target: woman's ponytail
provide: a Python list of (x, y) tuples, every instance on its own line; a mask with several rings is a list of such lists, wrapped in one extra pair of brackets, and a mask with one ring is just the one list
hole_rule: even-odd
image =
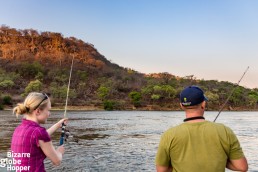
[(24, 104), (18, 103), (17, 105), (13, 110), (13, 114), (16, 114), (17, 117), (20, 115), (24, 114), (28, 112), (27, 109), (29, 109), (25, 107)]

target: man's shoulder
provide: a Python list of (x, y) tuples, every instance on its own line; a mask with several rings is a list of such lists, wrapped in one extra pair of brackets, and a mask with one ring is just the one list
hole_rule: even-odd
[(164, 132), (163, 135), (164, 136), (173, 136), (176, 132), (182, 130), (180, 129), (185, 126), (183, 125), (184, 123), (176, 125), (172, 127), (171, 127)]
[(209, 122), (209, 124), (214, 126), (215, 127), (219, 129), (230, 130), (231, 130), (230, 127), (226, 126), (226, 125), (221, 123)]
[(207, 123), (208, 127), (206, 128), (208, 132), (215, 132), (219, 134), (220, 136), (224, 136), (223, 135), (227, 137), (234, 135), (234, 133), (232, 129), (224, 124), (221, 123), (209, 122)]
[(167, 130), (162, 134), (166, 135), (168, 134), (170, 135), (175, 132), (180, 131), (184, 128), (186, 128), (193, 125), (202, 125), (206, 128), (208, 127), (213, 128), (218, 130), (222, 130), (230, 132), (232, 131), (232, 129), (225, 125), (221, 123), (215, 123), (210, 121), (206, 121), (202, 123), (191, 123), (193, 124), (182, 123), (178, 125), (172, 127)]

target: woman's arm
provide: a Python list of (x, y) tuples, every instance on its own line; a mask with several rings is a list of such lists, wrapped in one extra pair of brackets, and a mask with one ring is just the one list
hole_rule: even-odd
[(41, 140), (39, 140), (39, 144), (42, 150), (47, 157), (51, 160), (53, 164), (57, 166), (61, 164), (62, 158), (63, 155), (65, 150), (64, 151), (64, 146), (59, 146), (55, 151), (54, 145), (53, 147), (52, 141), (46, 142), (45, 142)]
[(62, 119), (48, 129), (47, 130), (48, 134), (51, 135), (57, 130), (57, 129), (62, 127), (62, 123), (64, 122), (66, 126), (66, 124), (68, 119), (67, 118), (63, 118), (65, 119)]

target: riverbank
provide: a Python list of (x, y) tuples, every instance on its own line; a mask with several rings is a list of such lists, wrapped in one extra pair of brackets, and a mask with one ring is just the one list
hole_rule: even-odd
[[(122, 109), (113, 109), (116, 111), (180, 111), (182, 110), (179, 105), (175, 107), (173, 106), (170, 107), (157, 105), (148, 105), (144, 106), (136, 107), (132, 105), (129, 105), (125, 106), (120, 108)], [(104, 107), (100, 105), (99, 106), (92, 104), (93, 105), (77, 106), (67, 106), (67, 110), (72, 110), (77, 111), (75, 110), (82, 111), (105, 111)], [(258, 108), (254, 108), (252, 109), (244, 107), (235, 107), (227, 106), (222, 110), (225, 111), (258, 111)], [(53, 105), (52, 110), (63, 110), (66, 108), (63, 106), (54, 106)], [(219, 111), (221, 107), (213, 108), (209, 107), (205, 110), (208, 111)]]
[[(128, 106), (124, 107), (121, 109), (113, 109), (116, 111), (181, 111), (180, 107), (176, 108), (163, 107), (156, 105), (149, 105), (141, 107)], [(104, 107), (102, 106), (91, 105), (88, 105), (84, 106), (67, 106), (67, 110), (72, 111), (105, 111)], [(228, 108), (224, 108), (223, 111), (258, 111), (258, 109), (250, 109), (243, 107), (226, 107)], [(61, 111), (65, 109), (65, 107), (63, 106), (53, 106), (51, 109), (51, 110), (56, 111)], [(208, 111), (219, 111), (220, 108), (209, 108), (205, 110)], [(8, 106), (10, 107), (5, 107), (4, 110), (12, 110), (13, 107), (12, 107)]]

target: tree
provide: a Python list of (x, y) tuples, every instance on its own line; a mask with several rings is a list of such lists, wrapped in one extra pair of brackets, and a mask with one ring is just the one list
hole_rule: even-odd
[(154, 100), (159, 100), (160, 99), (160, 95), (158, 94), (153, 94), (152, 96), (151, 94), (151, 99)]
[(12, 105), (12, 99), (10, 95), (6, 95), (4, 96), (3, 97), (3, 104), (6, 105)]
[(0, 110), (4, 110), (4, 107), (2, 103), (0, 101)]
[[(0, 100), (0, 110), (3, 110), (4, 109), (3, 104), (1, 98)], [(0, 91), (0, 98), (2, 96)]]
[(44, 77), (44, 74), (42, 72), (38, 72), (38, 73), (35, 77), (35, 79), (40, 80), (42, 81)]
[(20, 70), (20, 74), (25, 77), (35, 78), (39, 73), (43, 73), (43, 67), (40, 63), (35, 61), (35, 62), (32, 63), (26, 62), (22, 64)]
[(48, 79), (49, 79), (55, 82), (59, 85), (63, 85), (68, 83), (69, 77), (69, 73), (67, 69), (63, 68), (59, 69), (61, 68), (56, 68), (51, 70), (50, 70), (47, 75)]
[(243, 100), (243, 91), (242, 87), (238, 86), (237, 89), (236, 87), (232, 95), (229, 100), (236, 106), (236, 105), (240, 105)]
[(205, 94), (207, 96), (209, 103), (209, 104), (218, 105), (219, 103), (219, 95), (216, 93), (214, 93), (210, 91), (206, 91)]
[(78, 70), (76, 73), (80, 80), (81, 81), (86, 81), (88, 77), (88, 75), (86, 71), (84, 71)]
[(97, 91), (97, 94), (99, 98), (101, 98), (102, 101), (105, 100), (108, 95), (110, 91), (110, 88), (108, 88), (104, 86), (100, 86)]
[(250, 107), (252, 107), (256, 108), (258, 100), (258, 90), (257, 92), (254, 88), (254, 90), (250, 91), (248, 95), (248, 103)]
[(27, 86), (25, 89), (25, 91), (23, 95), (24, 96), (28, 95), (30, 92), (41, 92), (43, 84), (38, 80), (34, 80), (36, 81), (31, 81)]
[[(59, 86), (56, 82), (52, 82), (50, 85), (50, 87), (51, 95), (55, 98), (62, 99), (66, 99), (67, 95), (67, 85), (65, 85)], [(77, 97), (76, 91), (75, 90), (70, 88), (69, 93), (69, 98), (71, 98), (72, 99)]]
[(149, 85), (145, 87), (144, 86), (141, 90), (141, 93), (144, 95), (151, 95), (151, 94), (153, 91), (153, 86)]
[(158, 85), (155, 85), (153, 88), (154, 93), (161, 93), (162, 89), (162, 87)]
[(140, 92), (134, 91), (133, 91), (129, 93), (129, 98), (130, 96), (131, 100), (133, 103), (135, 107), (139, 107), (140, 105), (140, 101), (142, 97)]
[(79, 96), (79, 98), (86, 98), (87, 91), (87, 87), (88, 88), (86, 83), (84, 82), (79, 82), (79, 84), (77, 84), (76, 90)]
[(110, 100), (106, 100), (102, 103), (104, 103), (104, 109), (110, 111), (114, 109), (115, 102)]
[(163, 94), (165, 93), (165, 96), (169, 98), (174, 98), (176, 95), (176, 91), (172, 86), (168, 85), (162, 85), (161, 88), (164, 93)]
[(11, 80), (4, 80), (0, 82), (0, 88), (3, 88), (4, 89), (13, 87), (15, 85), (13, 81)]

